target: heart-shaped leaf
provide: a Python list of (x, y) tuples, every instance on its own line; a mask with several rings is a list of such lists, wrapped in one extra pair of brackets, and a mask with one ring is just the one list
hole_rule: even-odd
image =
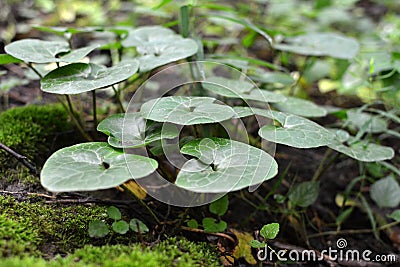
[(310, 148), (322, 146), (332, 143), (335, 136), (335, 134), (316, 123), (310, 120), (298, 116), (274, 111), (269, 112), (265, 112), (265, 115), (272, 114), (272, 118), (276, 120), (280, 123), (280, 126), (268, 125), (262, 127), (258, 132), (261, 137), (269, 141), (298, 148)]
[[(13, 56), (26, 62), (39, 63), (65, 62), (70, 63), (76, 62), (78, 61), (90, 53), (90, 52), (99, 47), (98, 45), (94, 45), (77, 49), (70, 52), (70, 48), (67, 42), (63, 41), (46, 41), (35, 39), (26, 39), (22, 40), (16, 41), (6, 46), (5, 50), (8, 54)], [(71, 53), (64, 54), (68, 52)]]
[(367, 132), (376, 133), (386, 132), (388, 128), (388, 123), (383, 119), (377, 116), (372, 115), (368, 113), (355, 111), (353, 110), (348, 110), (347, 113), (347, 121), (358, 129), (364, 129), (366, 133)]
[(181, 152), (197, 158), (187, 161), (183, 166), (176, 179), (176, 185), (191, 191), (198, 192), (216, 193), (227, 192), (238, 190), (258, 184), (273, 177), (277, 174), (277, 163), (269, 154), (262, 150), (243, 143), (231, 140), (219, 138), (207, 138), (190, 141), (181, 148)]
[(218, 232), (223, 232), (227, 228), (227, 224), (225, 221), (221, 220), (217, 222), (217, 220), (213, 218), (205, 217), (207, 218), (203, 218), (202, 223), (203, 227), (205, 232), (209, 232), (213, 233)]
[(104, 66), (95, 64), (75, 63), (64, 66), (56, 69), (47, 74), (41, 81), (41, 89), (46, 92), (60, 94), (78, 94), (96, 89), (103, 88), (118, 83), (127, 79), (137, 72), (139, 64), (136, 60), (132, 60), (128, 61), (123, 61), (112, 67), (108, 68)]
[(388, 176), (388, 177), (381, 179), (374, 183), (371, 187), (370, 194), (372, 199), (381, 207), (389, 207), (393, 208), (398, 206), (400, 203), (400, 187), (397, 181), (392, 176)]
[(292, 187), (292, 188), (289, 193), (289, 199), (293, 205), (299, 206), (302, 207), (307, 207), (315, 202), (318, 196), (319, 192), (319, 182), (311, 181), (306, 181), (308, 182), (303, 182)]
[(294, 97), (286, 97), (286, 100), (282, 102), (278, 103), (274, 103), (273, 106), (283, 112), (289, 113), (300, 116), (307, 117), (322, 117), (327, 115), (327, 111), (323, 108), (317, 105), (310, 101)]
[(173, 139), (180, 135), (176, 126), (171, 124), (161, 124), (149, 121), (147, 121), (147, 126), (146, 121), (139, 113), (127, 113), (125, 114), (115, 114), (108, 117), (99, 123), (97, 130), (109, 135), (108, 142), (111, 146), (119, 148), (135, 148), (145, 146), (153, 142), (163, 139)]
[(273, 45), (275, 49), (281, 50), (303, 55), (318, 56), (329, 56), (342, 59), (351, 59), (358, 53), (359, 49), (359, 44), (355, 39), (343, 36), (339, 34), (335, 33), (309, 33), (307, 34), (301, 35), (293, 37), (285, 38), (285, 43), (277, 44)]
[(93, 142), (89, 143), (84, 143), (64, 148), (51, 155), (44, 165), (41, 174), (41, 183), (47, 190), (56, 192), (75, 191), (90, 191), (115, 187), (129, 180), (144, 177), (154, 172), (158, 165), (157, 161), (149, 158), (137, 155), (123, 153), (123, 151), (112, 148), (107, 143), (99, 142)]
[(174, 96), (152, 99), (141, 106), (140, 112), (143, 117), (150, 120), (161, 122), (168, 122), (183, 125), (189, 125), (210, 123), (214, 123), (226, 120), (232, 118), (235, 113), (232, 108), (226, 105), (215, 103), (216, 99), (209, 97), (196, 97)]
[(267, 102), (278, 102), (285, 101), (286, 97), (280, 94), (274, 93), (270, 91), (258, 89), (253, 83), (245, 80), (237, 80), (229, 79), (222, 77), (209, 77), (205, 81), (201, 81), (204, 88), (216, 94), (221, 95), (226, 97), (237, 98)]
[(182, 36), (176, 34), (170, 29), (159, 26), (144, 26), (130, 32), (127, 38), (121, 43), (125, 47), (130, 47), (134, 46), (140, 55), (138, 59), (140, 63), (140, 72), (144, 72), (149, 71), (155, 68), (178, 60), (186, 58), (197, 53), (198, 48), (197, 44), (194, 40), (180, 37)]
[(149, 229), (146, 224), (145, 225), (142, 221), (135, 218), (133, 220), (132, 218), (129, 224), (130, 227), (134, 232), (139, 233), (137, 232), (145, 233), (149, 232)]

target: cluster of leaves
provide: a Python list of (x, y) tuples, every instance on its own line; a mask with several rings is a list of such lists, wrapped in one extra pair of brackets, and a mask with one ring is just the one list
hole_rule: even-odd
[[(107, 214), (110, 219), (115, 220), (111, 225), (111, 229), (115, 232), (122, 235), (126, 234), (130, 229), (137, 233), (148, 233), (149, 229), (143, 222), (137, 219), (131, 219), (129, 223), (122, 219), (122, 215), (119, 209), (114, 206), (110, 206), (107, 210)], [(105, 221), (98, 220), (94, 220), (89, 223), (89, 236), (92, 237), (100, 238), (104, 237), (109, 234), (110, 230), (109, 227)]]

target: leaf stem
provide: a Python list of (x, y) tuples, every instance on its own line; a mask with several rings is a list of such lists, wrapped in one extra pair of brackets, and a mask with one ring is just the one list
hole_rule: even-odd
[(98, 125), (97, 116), (97, 103), (96, 94), (96, 90), (92, 90), (92, 96), (93, 120), (93, 133), (96, 140), (97, 134), (97, 123)]
[(63, 106), (69, 113), (70, 117), (80, 133), (87, 141), (93, 141), (93, 140), (85, 131), (82, 127), (82, 126), (75, 114), (71, 100), (69, 95), (65, 95), (65, 96), (68, 106), (66, 106), (64, 102), (60, 99), (59, 100)]
[(35, 74), (37, 74), (41, 80), (43, 77), (41, 73), (40, 75), (40, 72), (34, 67), (33, 67), (32, 63), (27, 63), (27, 65), (31, 70), (35, 72)]
[(121, 101), (120, 94), (118, 90), (116, 89), (114, 85), (112, 85), (112, 88), (115, 94), (115, 97), (117, 101), (119, 108), (122, 113), (125, 113), (125, 109)]

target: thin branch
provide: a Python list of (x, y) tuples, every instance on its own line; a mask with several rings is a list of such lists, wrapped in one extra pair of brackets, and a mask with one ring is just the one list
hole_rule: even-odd
[(0, 142), (0, 149), (2, 149), (14, 157), (31, 171), (29, 172), (36, 175), (38, 175), (37, 169), (36, 168), (33, 164), (28, 161), (27, 157), (20, 154), (16, 152), (7, 146)]

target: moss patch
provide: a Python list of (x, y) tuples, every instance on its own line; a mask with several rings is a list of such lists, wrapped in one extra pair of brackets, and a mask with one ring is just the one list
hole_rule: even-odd
[[(56, 204), (46, 204), (38, 203), (18, 202), (12, 197), (8, 197), (0, 196), (0, 206), (3, 212), (0, 222), (0, 239), (7, 241), (0, 244), (0, 249), (3, 255), (20, 255), (24, 247), (30, 246), (29, 253), (42, 254), (49, 257), (55, 254), (60, 253), (64, 254), (72, 251), (76, 248), (80, 248), (87, 244), (96, 243), (96, 240), (89, 237), (87, 230), (88, 225), (91, 220), (106, 218), (105, 208), (94, 206), (72, 205), (64, 206)], [(13, 242), (23, 245), (15, 251), (9, 248)], [(13, 233), (7, 233), (10, 225), (12, 225)]]
[(54, 267), (63, 266), (73, 266), (77, 267), (84, 266), (126, 267), (124, 266), (139, 267), (166, 266), (222, 266), (214, 249), (205, 243), (196, 243), (181, 239), (171, 238), (156, 245), (151, 249), (148, 247), (142, 248), (140, 244), (136, 244), (129, 246), (118, 245), (97, 247), (93, 246), (87, 246), (78, 250), (64, 258), (58, 257), (53, 260), (47, 261), (43, 259), (34, 257), (18, 258), (17, 257), (5, 259), (1, 262), (6, 266), (28, 266), (41, 267), (50, 266)]

